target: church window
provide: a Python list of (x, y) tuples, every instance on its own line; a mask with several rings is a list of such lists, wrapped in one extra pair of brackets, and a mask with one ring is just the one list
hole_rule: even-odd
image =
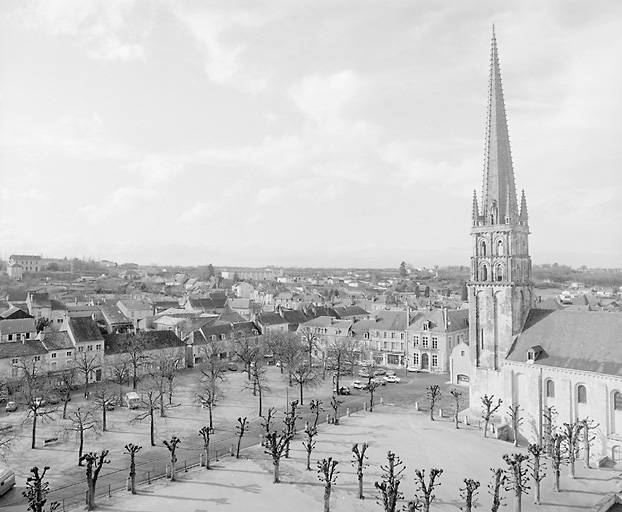
[(546, 396), (549, 398), (554, 398), (555, 396), (555, 386), (553, 381), (549, 379), (546, 383)]
[(487, 266), (485, 265), (484, 264), (481, 268), (481, 281), (486, 281), (488, 280), (487, 271)]
[(502, 256), (504, 255), (504, 245), (502, 240), (498, 240), (497, 243), (497, 255)]
[(503, 267), (501, 264), (497, 264), (495, 267), (495, 280), (498, 281), (502, 281), (503, 279)]
[(613, 399), (614, 405), (614, 410), (618, 411), (622, 411), (622, 393), (616, 391), (614, 394), (614, 401)]
[(577, 402), (581, 404), (587, 404), (587, 398), (586, 387), (583, 385), (579, 385), (577, 389)]
[(480, 246), (480, 255), (482, 256), (486, 256), (486, 243), (485, 241), (481, 241)]

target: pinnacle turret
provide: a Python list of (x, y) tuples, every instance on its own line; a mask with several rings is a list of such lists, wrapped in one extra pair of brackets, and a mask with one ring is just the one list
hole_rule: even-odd
[(480, 219), (479, 212), (479, 210), (477, 198), (477, 193), (474, 189), (473, 199), (472, 212), (472, 219), (473, 225), (476, 225)]
[(524, 190), (522, 190), (521, 198), (520, 215), (519, 219), (523, 224), (527, 224), (528, 222), (528, 213), (526, 199)]

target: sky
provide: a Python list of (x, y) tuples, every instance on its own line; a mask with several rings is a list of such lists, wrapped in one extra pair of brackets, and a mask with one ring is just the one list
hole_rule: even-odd
[(35, 253), (45, 257), (78, 257), (158, 265), (397, 267), (402, 260), (417, 267), (469, 265), (472, 245), (470, 231), (473, 190), (481, 196), (491, 37), (495, 25), (518, 192), (525, 190), (530, 218), (530, 253), (534, 264), (553, 263), (594, 267), (622, 267), (622, 2), (561, 0), (541, 2), (369, 0), (283, 1), (4, 0), (0, 5), (0, 256)]

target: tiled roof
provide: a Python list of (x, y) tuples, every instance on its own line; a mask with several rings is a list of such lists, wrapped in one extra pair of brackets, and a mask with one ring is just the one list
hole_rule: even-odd
[(66, 311), (67, 309), (64, 303), (58, 300), (52, 299), (50, 300), (51, 308), (54, 311)]
[(151, 312), (153, 310), (152, 305), (146, 302), (138, 300), (132, 299), (122, 300), (118, 301), (128, 310), (147, 311)]
[(69, 328), (71, 331), (76, 342), (100, 341), (104, 339), (96, 323), (91, 317), (77, 317), (69, 319)]
[(20, 260), (28, 259), (29, 260), (41, 260), (41, 256), (35, 255), (26, 255), (14, 254), (9, 257), (9, 259)]
[(190, 298), (189, 300), (190, 304), (193, 309), (199, 309), (208, 310), (221, 309), (225, 307), (227, 301), (227, 297), (202, 298)]
[(10, 290), (8, 291), (7, 300), (10, 302), (26, 302), (28, 296), (28, 292), (23, 290)]
[(275, 325), (285, 324), (289, 323), (282, 317), (277, 313), (263, 312), (257, 315), (257, 320), (259, 324), (266, 325)]
[(30, 293), (30, 303), (41, 307), (49, 307), (51, 306), (49, 297), (49, 293)]
[(47, 351), (41, 342), (37, 340), (34, 340), (23, 343), (19, 342), (7, 343), (0, 343), (0, 359), (24, 357), (46, 354)]
[(9, 334), (24, 333), (31, 332), (36, 332), (35, 320), (32, 318), (21, 318), (19, 319), (9, 319), (0, 321), (0, 334), (4, 335)]
[(507, 358), (510, 361), (526, 362), (527, 349), (540, 344), (543, 350), (533, 364), (622, 376), (622, 315), (605, 312), (580, 312), (541, 310), (531, 309), (523, 330), (517, 339)]
[(345, 318), (355, 316), (364, 316), (370, 314), (366, 310), (356, 305), (350, 306), (342, 306), (334, 308), (335, 312), (339, 315), (340, 318)]
[(352, 326), (352, 330), (355, 335), (361, 335), (369, 331), (373, 327), (375, 323), (375, 319), (362, 319), (355, 322)]
[(107, 322), (112, 325), (128, 324), (132, 324), (132, 321), (115, 305), (111, 306), (108, 305), (104, 306), (100, 306), (102, 312)]
[(68, 349), (74, 347), (72, 340), (67, 332), (59, 331), (46, 331), (44, 334), (43, 344), (47, 349), (48, 351), (53, 350)]
[(219, 316), (219, 320), (224, 321), (231, 323), (236, 323), (248, 321), (245, 317), (238, 313), (234, 311), (233, 311), (231, 312), (224, 313)]
[[(145, 341), (145, 350), (153, 350), (170, 348), (185, 347), (186, 345), (176, 334), (171, 331), (143, 331), (138, 335)], [(136, 335), (132, 334), (106, 334), (104, 337), (106, 355), (123, 353), (125, 345)]]
[(17, 307), (13, 306), (7, 310), (0, 313), (0, 319), (12, 319), (29, 318), (33, 318), (32, 316), (22, 309)]
[(377, 316), (373, 328), (377, 330), (396, 331), (405, 331), (407, 324), (407, 315), (406, 311), (380, 311)]

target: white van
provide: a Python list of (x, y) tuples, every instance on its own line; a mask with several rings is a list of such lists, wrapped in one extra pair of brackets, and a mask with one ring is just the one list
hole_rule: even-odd
[(15, 475), (13, 471), (9, 469), (0, 469), (0, 496), (4, 495), (7, 492), (12, 489), (15, 485)]
[(139, 407), (140, 401), (140, 396), (138, 393), (134, 392), (129, 392), (125, 394), (124, 400), (124, 404), (125, 406), (130, 408), (131, 409), (136, 409)]

